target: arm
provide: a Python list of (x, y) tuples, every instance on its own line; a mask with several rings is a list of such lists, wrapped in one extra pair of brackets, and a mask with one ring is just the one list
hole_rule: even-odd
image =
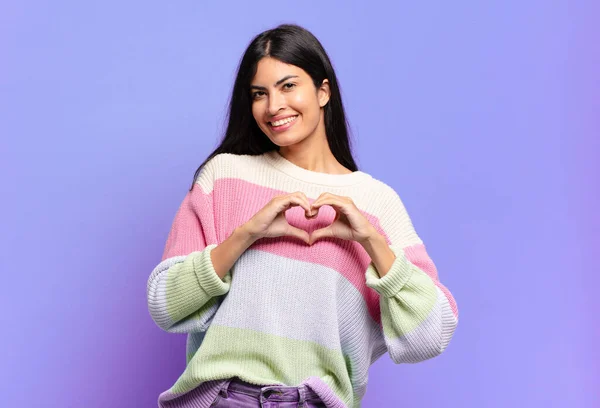
[(206, 331), (220, 304), (221, 297), (228, 292), (231, 282), (230, 269), (244, 251), (254, 242), (239, 228), (221, 243), (217, 243), (212, 204), (212, 179), (210, 172), (210, 162), (206, 164), (192, 190), (187, 194), (179, 208), (171, 228), (161, 262), (152, 272), (147, 282), (147, 298), (149, 311), (152, 318), (159, 327), (168, 332), (181, 333), (197, 331)]
[(384, 235), (376, 233), (362, 244), (372, 260), (366, 272), (366, 284), (380, 294), (380, 305), (384, 338), (390, 356), (395, 363), (414, 363), (435, 357), (444, 351), (452, 338), (458, 322), (458, 310), (453, 296), (439, 280), (436, 267), (429, 257), (425, 247), (412, 227), (412, 223), (398, 196), (394, 193), (386, 207), (392, 211), (381, 218)]
[(202, 250), (193, 252), (189, 255), (169, 258), (159, 264), (152, 273), (148, 282), (148, 304), (150, 313), (155, 323), (165, 331), (177, 333), (184, 333), (196, 331), (206, 331), (220, 304), (218, 297), (227, 293), (230, 287), (231, 279), (230, 269), (245, 250), (249, 247), (252, 242), (239, 227), (225, 240), (220, 245), (210, 244)]

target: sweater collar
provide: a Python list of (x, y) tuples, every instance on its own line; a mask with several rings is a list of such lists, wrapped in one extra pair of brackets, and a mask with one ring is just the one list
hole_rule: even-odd
[(276, 149), (263, 154), (263, 156), (269, 164), (290, 176), (309, 183), (331, 186), (347, 186), (357, 184), (372, 177), (364, 172), (360, 171), (344, 174), (334, 174), (311, 171), (296, 165), (281, 155)]

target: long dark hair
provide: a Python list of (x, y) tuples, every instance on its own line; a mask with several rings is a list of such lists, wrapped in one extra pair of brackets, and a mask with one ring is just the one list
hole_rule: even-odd
[(324, 118), (327, 141), (334, 157), (345, 167), (353, 171), (358, 171), (357, 166), (352, 155), (347, 122), (336, 75), (327, 53), (316, 37), (306, 29), (294, 24), (283, 24), (273, 29), (262, 32), (252, 40), (241, 59), (229, 103), (227, 118), (228, 123), (225, 135), (220, 144), (196, 170), (190, 192), (202, 168), (210, 159), (221, 153), (256, 155), (279, 149), (261, 130), (254, 119), (251, 109), (250, 84), (256, 72), (258, 62), (264, 57), (269, 56), (287, 64), (294, 65), (304, 70), (312, 79), (316, 88), (320, 87), (324, 79), (329, 79), (330, 98), (324, 109)]

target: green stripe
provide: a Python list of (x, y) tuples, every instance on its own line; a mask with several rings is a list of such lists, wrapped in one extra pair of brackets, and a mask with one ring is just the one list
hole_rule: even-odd
[(207, 332), (202, 344), (170, 391), (174, 393), (186, 393), (202, 382), (236, 376), (252, 384), (278, 384), (297, 385), (310, 376), (319, 376), (340, 399), (350, 405), (354, 395), (348, 374), (344, 356), (341, 350), (331, 350), (310, 341), (291, 339), (253, 330), (220, 326), (213, 323)]
[(406, 335), (416, 329), (428, 316), (432, 312), (437, 300), (437, 291), (435, 285), (427, 274), (416, 268), (410, 279), (396, 295), (388, 298), (382, 297), (381, 308), (382, 324), (386, 338), (395, 338)]
[(165, 287), (165, 291), (167, 312), (172, 322), (177, 322), (186, 317), (199, 308), (195, 307), (209, 299), (203, 291), (197, 289), (199, 286), (198, 279), (194, 270), (194, 265), (192, 256), (188, 256), (183, 262), (171, 266), (167, 272)]

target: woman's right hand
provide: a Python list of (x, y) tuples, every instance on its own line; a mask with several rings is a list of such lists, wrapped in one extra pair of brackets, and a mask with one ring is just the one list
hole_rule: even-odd
[(308, 232), (290, 225), (285, 218), (285, 212), (290, 208), (296, 206), (300, 206), (305, 209), (305, 215), (308, 219), (312, 218), (317, 214), (311, 214), (311, 207), (307, 196), (301, 192), (295, 192), (274, 197), (248, 221), (243, 226), (245, 230), (250, 236), (254, 240), (266, 237), (294, 236), (309, 244), (309, 236)]

